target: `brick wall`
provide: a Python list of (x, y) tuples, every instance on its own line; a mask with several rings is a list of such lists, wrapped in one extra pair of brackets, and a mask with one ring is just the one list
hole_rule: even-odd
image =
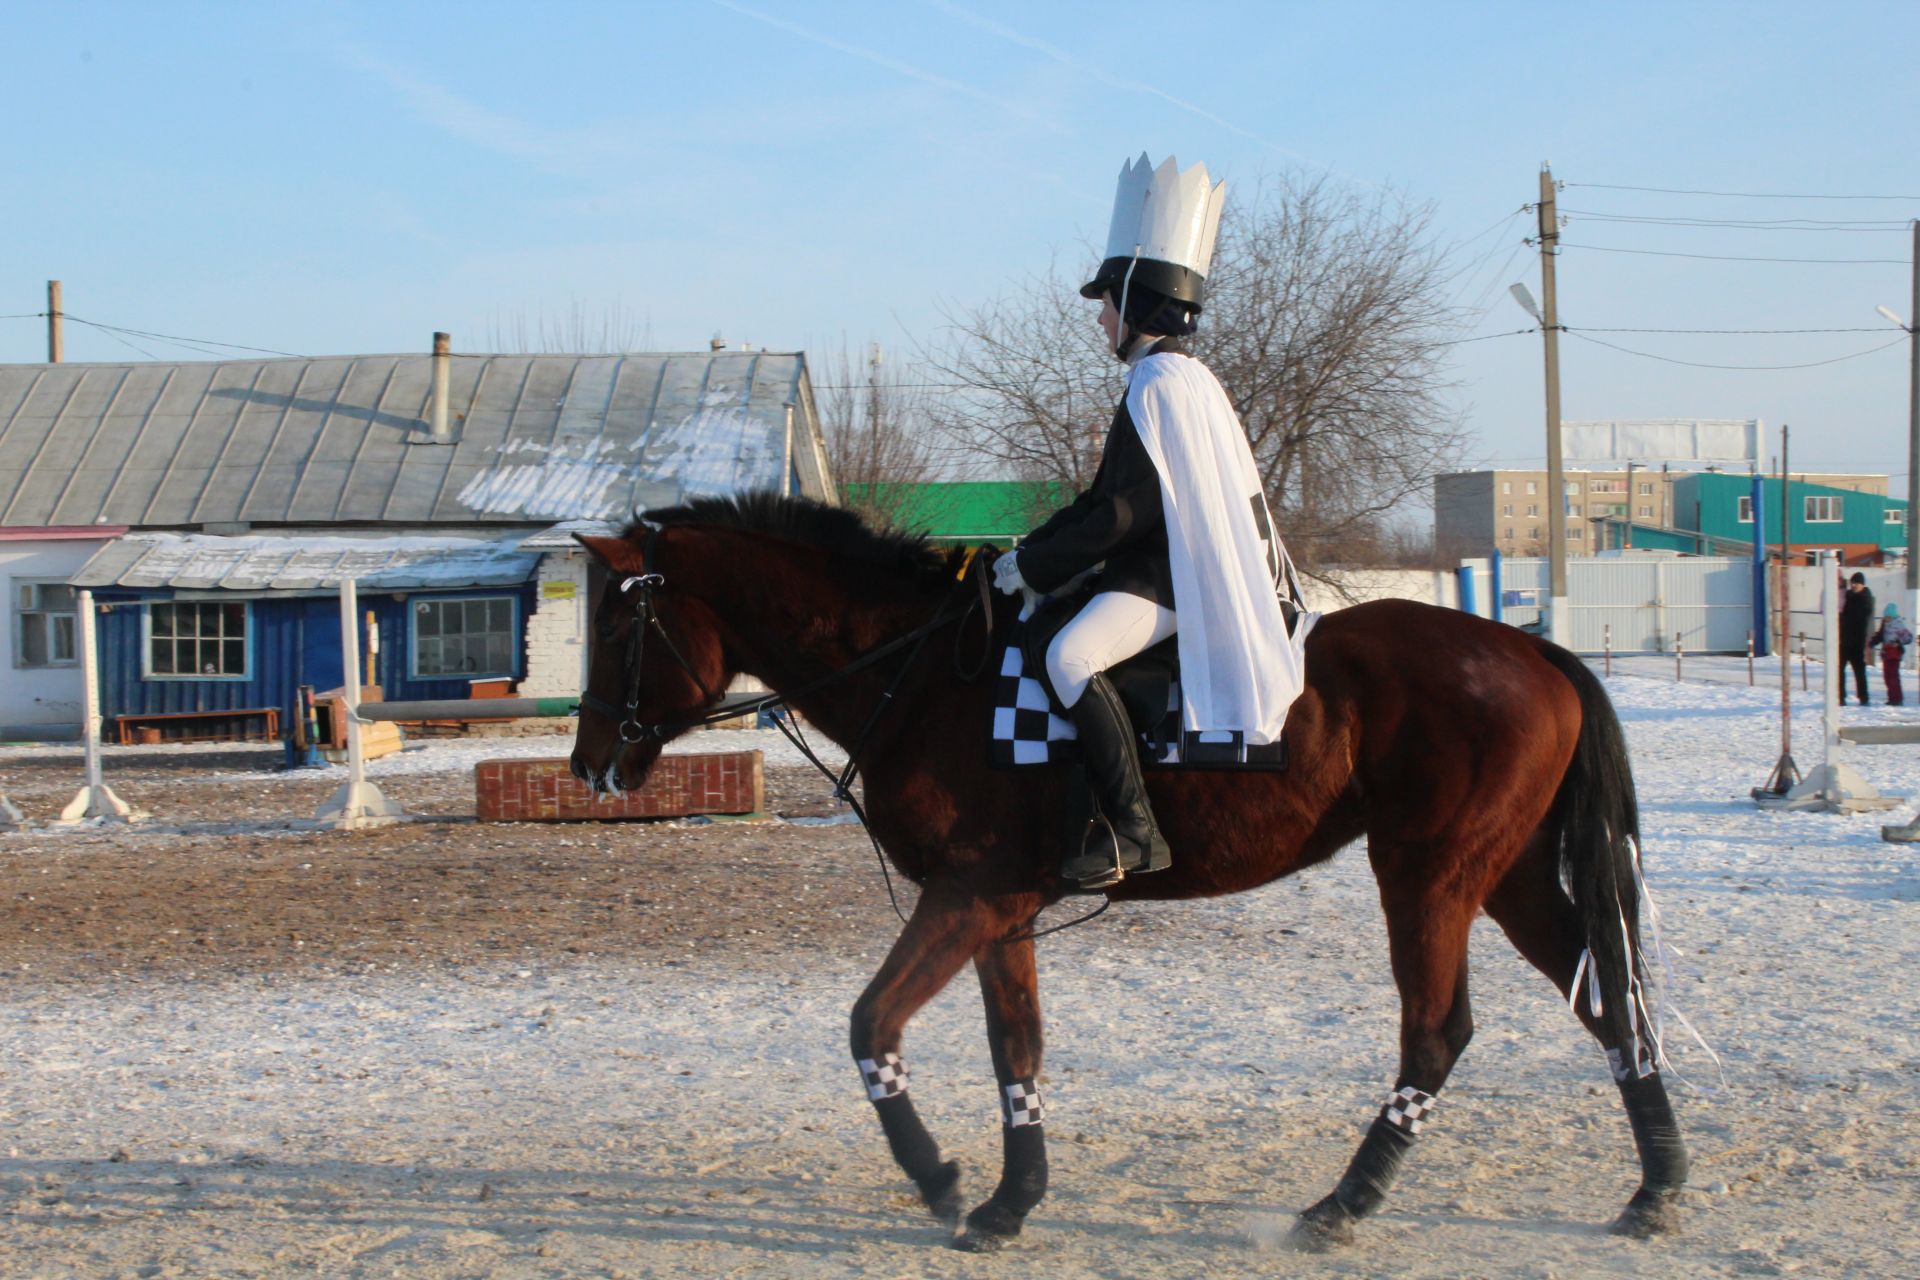
[(521, 683), (519, 694), (528, 697), (576, 696), (583, 687), (588, 600), (587, 559), (583, 552), (553, 552), (542, 556), (536, 575), (535, 608), (526, 625), (527, 676)]
[(593, 798), (584, 784), (571, 776), (565, 758), (498, 760), (478, 763), (475, 773), (477, 817), (482, 822), (604, 820), (761, 812), (764, 808), (763, 762), (758, 750), (696, 755), (670, 755), (659, 758), (644, 788), (610, 800)]

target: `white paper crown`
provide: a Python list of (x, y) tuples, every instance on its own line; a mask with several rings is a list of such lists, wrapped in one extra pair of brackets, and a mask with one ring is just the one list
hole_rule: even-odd
[(1105, 259), (1138, 257), (1182, 266), (1204, 277), (1210, 269), (1224, 197), (1225, 182), (1212, 183), (1204, 163), (1197, 163), (1182, 173), (1171, 154), (1155, 170), (1144, 151), (1137, 160), (1125, 163), (1120, 173), (1106, 250)]

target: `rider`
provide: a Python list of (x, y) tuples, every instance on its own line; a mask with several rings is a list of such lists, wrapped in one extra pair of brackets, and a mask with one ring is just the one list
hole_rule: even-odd
[(1178, 342), (1195, 330), (1225, 192), (1198, 163), (1183, 174), (1171, 156), (1155, 170), (1144, 155), (1121, 171), (1105, 259), (1080, 294), (1103, 303), (1099, 320), (1112, 353), (1128, 366), (1127, 391), (1117, 408), (1092, 485), (994, 564), (1000, 590), (1065, 594), (1094, 570), (1087, 601), (1051, 641), (1044, 660), (1048, 679), (1075, 726), (1099, 815), (1069, 851), (1060, 875), (1085, 890), (1103, 889), (1131, 873), (1169, 866), (1171, 854), (1149, 807), (1139, 764), (1137, 735), (1106, 671), (1172, 635), (1179, 635), (1183, 731), (1245, 747), (1278, 740), (1286, 708), (1301, 685), (1297, 650), (1290, 646), (1275, 589), (1283, 562), (1245, 432), (1216, 377)]

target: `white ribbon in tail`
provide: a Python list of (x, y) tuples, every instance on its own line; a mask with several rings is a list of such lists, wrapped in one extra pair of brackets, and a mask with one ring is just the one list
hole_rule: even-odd
[(1279, 741), (1288, 708), (1304, 685), (1304, 625), (1290, 640), (1276, 593), (1275, 574), (1255, 511), (1265, 514), (1263, 487), (1243, 428), (1221, 384), (1200, 361), (1175, 353), (1154, 353), (1138, 361), (1130, 375), (1127, 404), (1133, 422), (1160, 475), (1178, 628), (1185, 731), (1239, 731), (1249, 746)]

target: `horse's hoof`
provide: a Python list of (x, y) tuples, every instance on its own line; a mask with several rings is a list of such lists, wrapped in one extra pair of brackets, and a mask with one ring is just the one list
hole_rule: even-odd
[(935, 1218), (951, 1225), (959, 1220), (963, 1203), (959, 1185), (960, 1179), (960, 1164), (956, 1161), (947, 1161), (935, 1173), (917, 1183), (924, 1203)]
[(1000, 1250), (1008, 1241), (1020, 1235), (1025, 1217), (995, 1201), (989, 1200), (976, 1208), (967, 1216), (965, 1229), (953, 1240), (952, 1247), (961, 1251), (976, 1253), (986, 1253)]
[(1301, 1213), (1287, 1239), (1289, 1245), (1300, 1252), (1323, 1253), (1353, 1243), (1355, 1237), (1353, 1216), (1330, 1195)]
[(1677, 1233), (1680, 1224), (1678, 1189), (1658, 1191), (1643, 1187), (1636, 1191), (1626, 1207), (1610, 1228), (1611, 1233), (1637, 1239), (1649, 1239), (1656, 1236)]

